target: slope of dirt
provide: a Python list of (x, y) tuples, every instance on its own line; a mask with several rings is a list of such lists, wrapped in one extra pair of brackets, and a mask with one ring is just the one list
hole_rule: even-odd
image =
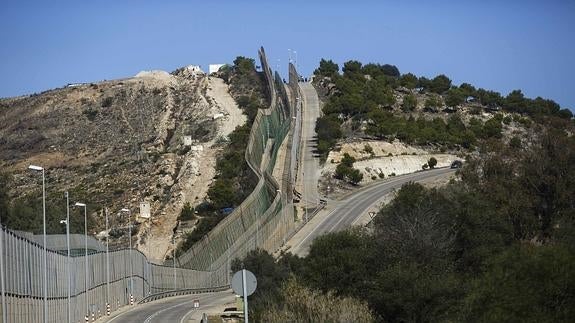
[[(217, 136), (207, 142), (194, 144), (190, 149), (189, 153), (190, 158), (185, 160), (180, 171), (177, 182), (172, 186), (175, 191), (179, 193), (171, 198), (169, 203), (165, 207), (159, 220), (146, 221), (140, 233), (138, 248), (150, 258), (161, 260), (170, 255), (174, 248), (178, 243), (181, 237), (180, 232), (174, 233), (177, 224), (177, 218), (186, 202), (194, 207), (203, 200), (215, 175), (215, 167), (218, 152), (223, 149), (221, 145), (217, 145), (217, 141), (222, 137), (227, 137), (236, 127), (245, 124), (246, 117), (230, 95), (228, 85), (224, 83), (222, 79), (214, 77), (203, 77), (198, 84), (197, 94), (202, 105), (208, 104), (210, 108), (210, 116), (217, 126)], [(206, 93), (205, 97), (202, 93)]]
[[(103, 207), (110, 209), (110, 222), (115, 229), (125, 230), (128, 219), (118, 213), (121, 208), (128, 207), (133, 213), (132, 221), (139, 216), (140, 202), (150, 203), (151, 220), (139, 219), (140, 225), (135, 227), (135, 244), (152, 258), (163, 258), (169, 247), (169, 242), (182, 206), (187, 201), (193, 204), (202, 199), (214, 175), (215, 151), (211, 147), (221, 128), (226, 133), (245, 120), (239, 117), (239, 109), (231, 104), (225, 94), (223, 82), (213, 79), (216, 94), (206, 96), (208, 81), (204, 74), (182, 69), (171, 74), (159, 71), (143, 72), (132, 78), (77, 85), (51, 90), (38, 94), (0, 100), (0, 167), (13, 175), (9, 194), (14, 199), (38, 195), (37, 179), (26, 170), (28, 165), (36, 164), (46, 168), (48, 194), (62, 196), (65, 190), (70, 191), (71, 200), (88, 202), (91, 232), (100, 232), (104, 227)], [(111, 244), (127, 245), (127, 234), (121, 234)], [(214, 120), (214, 115), (227, 114), (226, 118)], [(191, 145), (184, 144), (186, 138), (191, 140)]]

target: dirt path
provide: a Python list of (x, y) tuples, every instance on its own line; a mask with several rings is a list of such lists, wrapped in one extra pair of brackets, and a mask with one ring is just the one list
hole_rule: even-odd
[(208, 90), (207, 95), (214, 99), (219, 109), (224, 115), (225, 117), (219, 119), (220, 120), (220, 135), (227, 136), (238, 126), (242, 125), (248, 120), (229, 93), (229, 87), (221, 78), (209, 77), (208, 84)]
[[(217, 136), (209, 142), (196, 145), (184, 156), (181, 167), (172, 187), (173, 198), (166, 206), (156, 220), (144, 222), (142, 233), (139, 238), (138, 249), (145, 253), (149, 258), (160, 261), (172, 253), (174, 246), (172, 240), (174, 229), (177, 225), (177, 219), (185, 203), (189, 202), (192, 206), (196, 205), (206, 197), (207, 191), (215, 176), (215, 166), (218, 153), (222, 148), (214, 144), (220, 136), (228, 136), (236, 127), (245, 124), (246, 117), (230, 95), (228, 89), (228, 85), (224, 83), (222, 79), (211, 77), (207, 80), (202, 77), (196, 80), (196, 89), (195, 93), (198, 97), (196, 105), (189, 108), (196, 109), (202, 109), (210, 118), (219, 114)], [(171, 117), (161, 122), (167, 125), (173, 122), (178, 122), (182, 120), (173, 120), (172, 116), (178, 115), (170, 111), (165, 114)], [(174, 106), (169, 106), (166, 110), (179, 110)], [(176, 235), (176, 245), (183, 236)], [(175, 103), (168, 98), (168, 105)], [(160, 127), (160, 132), (164, 131), (164, 127)]]

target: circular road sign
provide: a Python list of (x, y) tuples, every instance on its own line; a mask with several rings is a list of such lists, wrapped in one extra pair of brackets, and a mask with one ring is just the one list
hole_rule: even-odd
[[(232, 280), (231, 284), (232, 288), (237, 295), (244, 297), (242, 281), (242, 273), (243, 269), (234, 274)], [(246, 284), (246, 292), (249, 297), (256, 290), (257, 284), (257, 280), (255, 276), (251, 271), (245, 270)]]

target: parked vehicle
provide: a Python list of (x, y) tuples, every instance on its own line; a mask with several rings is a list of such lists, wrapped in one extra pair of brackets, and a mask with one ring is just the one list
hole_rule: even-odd
[(450, 168), (455, 169), (461, 168), (463, 164), (464, 163), (460, 160), (456, 160), (452, 162)]

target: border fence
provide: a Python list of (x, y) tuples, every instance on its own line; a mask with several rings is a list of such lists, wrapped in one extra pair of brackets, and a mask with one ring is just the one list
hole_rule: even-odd
[[(208, 234), (177, 259), (180, 266), (199, 270), (211, 270), (225, 268), (224, 272), (229, 272), (232, 259), (242, 258), (251, 250), (258, 248), (273, 252), (280, 248), (295, 228), (295, 217), (292, 199), (292, 145), (288, 135), (296, 121), (292, 118), (295, 114), (294, 101), (289, 99), (280, 75), (276, 73), (274, 77), (266, 59), (264, 48), (258, 51), (270, 96), (270, 108), (260, 109), (252, 125), (245, 157), (248, 164), (258, 178), (258, 182), (253, 192), (229, 215)], [(280, 148), (287, 139), (283, 157), (283, 167), (279, 184), (273, 175)], [(297, 87), (297, 81), (293, 83)]]
[[(87, 256), (87, 267), (84, 255), (73, 256), (47, 249), (33, 241), (4, 228), (0, 229), (0, 268), (1, 293), (0, 322), (78, 322), (91, 321), (123, 306), (153, 299), (198, 291), (223, 289), (229, 286), (231, 259), (242, 258), (251, 250), (261, 248), (271, 252), (278, 250), (295, 229), (295, 218), (292, 196), (294, 177), (292, 161), (298, 145), (289, 130), (294, 128), (296, 112), (295, 101), (289, 98), (281, 78), (277, 73), (273, 76), (262, 47), (259, 54), (271, 101), (269, 109), (259, 110), (252, 127), (245, 158), (258, 180), (256, 187), (246, 200), (220, 223), (206, 236), (176, 260), (178, 265), (174, 267), (172, 261), (163, 265), (153, 263), (136, 249), (122, 249), (108, 252), (104, 251), (95, 252)], [(44, 272), (43, 253), (47, 252), (47, 312), (44, 314)], [(283, 162), (279, 182), (273, 175), (277, 159), (281, 156)], [(297, 90), (297, 80), (290, 82), (292, 96)], [(277, 154), (285, 140), (285, 155)], [(296, 71), (290, 65), (290, 80)]]

